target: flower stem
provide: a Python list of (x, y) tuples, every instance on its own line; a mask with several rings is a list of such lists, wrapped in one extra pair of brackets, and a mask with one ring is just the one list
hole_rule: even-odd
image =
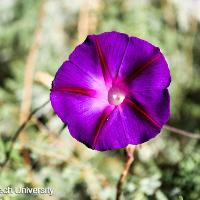
[(122, 189), (125, 182), (127, 176), (129, 172), (131, 165), (132, 164), (134, 160), (134, 156), (135, 146), (131, 145), (128, 145), (126, 148), (126, 153), (127, 159), (125, 164), (124, 169), (121, 174), (117, 184), (117, 187), (116, 200), (120, 200), (121, 199)]
[(5, 158), (4, 161), (0, 163), (0, 168), (2, 168), (6, 165), (9, 160), (15, 143), (22, 132), (28, 123), (37, 112), (44, 107), (50, 102), (49, 99), (46, 101), (38, 107), (36, 108), (31, 112), (27, 118), (16, 131), (10, 141), (11, 143), (8, 149), (5, 154)]
[(180, 129), (167, 125), (166, 126), (165, 124), (164, 129), (176, 134), (187, 137), (195, 139), (200, 139), (200, 134), (190, 132)]

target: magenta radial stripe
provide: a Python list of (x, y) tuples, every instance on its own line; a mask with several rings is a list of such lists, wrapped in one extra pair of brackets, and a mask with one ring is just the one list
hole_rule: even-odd
[(126, 82), (132, 81), (134, 79), (142, 72), (148, 67), (159, 59), (161, 56), (160, 54), (157, 54), (144, 64), (142, 66), (138, 67), (137, 68), (137, 69), (133, 71), (130, 75), (128, 75), (125, 79)]
[(92, 149), (95, 149), (95, 146), (100, 133), (103, 127), (111, 114), (115, 109), (116, 107), (111, 106), (107, 106), (103, 111), (103, 112), (100, 117), (98, 121), (98, 123), (95, 130), (93, 142), (92, 147)]
[(57, 89), (55, 88), (50, 91), (65, 92), (74, 93), (78, 94), (92, 97), (96, 97), (96, 93), (97, 93), (95, 90), (83, 88), (75, 87), (66, 87), (62, 88), (57, 88)]
[(142, 115), (152, 123), (152, 124), (160, 129), (163, 127), (157, 122), (146, 112), (139, 106), (132, 101), (128, 98), (125, 98), (124, 102), (126, 103), (141, 114)]
[(94, 38), (95, 40), (95, 44), (98, 56), (99, 56), (100, 63), (103, 75), (105, 82), (106, 83), (108, 83), (111, 79), (110, 73), (109, 70), (105, 56), (101, 47), (99, 39), (95, 36)]

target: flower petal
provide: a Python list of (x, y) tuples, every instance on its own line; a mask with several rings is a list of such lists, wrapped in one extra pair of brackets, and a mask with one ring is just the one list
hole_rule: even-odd
[(170, 100), (169, 93), (167, 89), (163, 89), (165, 90), (154, 90), (156, 91), (149, 90), (137, 92), (136, 91), (132, 91), (132, 97), (142, 109), (146, 111), (153, 119), (161, 125), (165, 124), (169, 119), (170, 113)]
[(159, 58), (147, 66), (143, 68), (141, 67), (142, 70), (138, 70), (139, 72), (136, 71), (137, 75), (134, 76), (130, 81), (129, 86), (131, 89), (132, 90), (138, 91), (153, 90), (160, 90), (164, 89), (168, 87), (171, 81), (171, 78), (168, 66), (163, 55), (161, 53), (155, 58)]
[(108, 106), (107, 94), (105, 85), (104, 80), (92, 77), (88, 72), (84, 71), (79, 67), (70, 61), (66, 61), (59, 69), (53, 82), (50, 97), (51, 102), (55, 112), (61, 119), (64, 123), (68, 125), (69, 130), (72, 136), (92, 149), (95, 135), (95, 130), (103, 113), (104, 108)]
[(98, 45), (101, 49), (103, 56), (104, 54), (105, 61), (109, 69), (112, 79), (116, 77), (120, 66), (122, 62), (124, 55), (126, 51), (127, 45), (128, 47), (129, 38), (127, 34), (115, 32), (114, 31), (112, 32), (107, 32), (97, 35), (95, 35), (95, 38), (97, 38), (98, 44), (97, 42)]
[(116, 77), (120, 66), (122, 62), (126, 49), (128, 45), (129, 38), (128, 35), (122, 33), (114, 32), (107, 32), (97, 35), (89, 35), (83, 43), (77, 47), (75, 49), (69, 57), (69, 60), (92, 75), (97, 78), (103, 77), (105, 81), (106, 85), (107, 85), (111, 84), (112, 80), (112, 78)]
[(99, 123), (99, 120), (108, 104), (105, 102), (98, 99), (78, 94), (65, 92), (65, 93), (58, 91), (52, 91), (50, 95), (51, 102), (55, 112), (68, 127), (70, 133), (74, 138), (83, 143), (89, 147), (92, 148), (93, 142), (94, 142), (95, 132)]
[(69, 57), (69, 61), (78, 66), (81, 70), (85, 72), (95, 79), (99, 80), (104, 81), (103, 70), (102, 72), (101, 64), (98, 53), (96, 47), (94, 39), (90, 36), (88, 36), (84, 42), (76, 47), (74, 51), (71, 53)]
[(127, 82), (132, 87), (130, 88), (139, 91), (157, 89), (163, 89), (169, 86), (171, 79), (169, 69), (166, 61), (164, 57), (158, 48), (147, 42), (138, 38), (134, 37), (130, 37), (129, 45), (128, 45), (121, 67), (119, 71), (119, 77)]
[(127, 46), (125, 54), (123, 59), (122, 64), (119, 71), (119, 77), (123, 78), (129, 76), (133, 71), (142, 66), (150, 60), (157, 54), (158, 50), (158, 48), (157, 48), (148, 42), (144, 40), (140, 39), (136, 37), (130, 37), (129, 40), (128, 46)]
[(52, 91), (55, 91), (77, 93), (84, 95), (93, 96), (98, 96), (106, 101), (107, 101), (107, 96), (103, 95), (102, 90), (102, 89), (106, 90), (104, 82), (104, 80), (100, 79), (96, 79), (87, 72), (82, 70), (81, 68), (74, 64), (70, 61), (65, 61), (59, 69), (54, 80), (52, 84)]
[(126, 146), (129, 144), (134, 144), (134, 145), (143, 143), (149, 140), (154, 137), (160, 132), (160, 128), (156, 126), (144, 116), (136, 110), (131, 106), (127, 104), (123, 104), (123, 105), (114, 110), (102, 128), (101, 132), (96, 143), (95, 149), (101, 151), (127, 147)]

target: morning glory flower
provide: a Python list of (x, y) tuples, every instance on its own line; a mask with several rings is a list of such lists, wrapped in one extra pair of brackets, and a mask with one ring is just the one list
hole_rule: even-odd
[(97, 150), (102, 151), (126, 147), (129, 144), (137, 145), (145, 142), (153, 138), (160, 132), (163, 125), (168, 121), (170, 114), (170, 99), (167, 87), (169, 86), (171, 80), (169, 68), (165, 59), (159, 48), (143, 40), (136, 37), (130, 37), (126, 34), (117, 32), (107, 32), (97, 35), (89, 35), (83, 43), (76, 47), (74, 51), (70, 54), (69, 59), (62, 64), (53, 80), (50, 98), (52, 106), (55, 112), (68, 127), (70, 134), (77, 140), (83, 143), (88, 147)]

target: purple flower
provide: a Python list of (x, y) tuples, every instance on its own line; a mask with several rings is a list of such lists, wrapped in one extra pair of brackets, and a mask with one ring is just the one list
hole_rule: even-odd
[(108, 32), (97, 35), (89, 35), (83, 43), (75, 48), (69, 57), (69, 60), (65, 61), (59, 69), (53, 82), (50, 97), (52, 105), (56, 113), (64, 123), (66, 123), (71, 134), (74, 138), (91, 148), (101, 151), (125, 147), (129, 144), (140, 144), (149, 140), (157, 135), (160, 131), (163, 125), (168, 121), (170, 114), (170, 100), (167, 87), (169, 86), (171, 80), (170, 73), (167, 63), (163, 55), (158, 48), (145, 41), (135, 37), (130, 37), (124, 33), (112, 32)]

